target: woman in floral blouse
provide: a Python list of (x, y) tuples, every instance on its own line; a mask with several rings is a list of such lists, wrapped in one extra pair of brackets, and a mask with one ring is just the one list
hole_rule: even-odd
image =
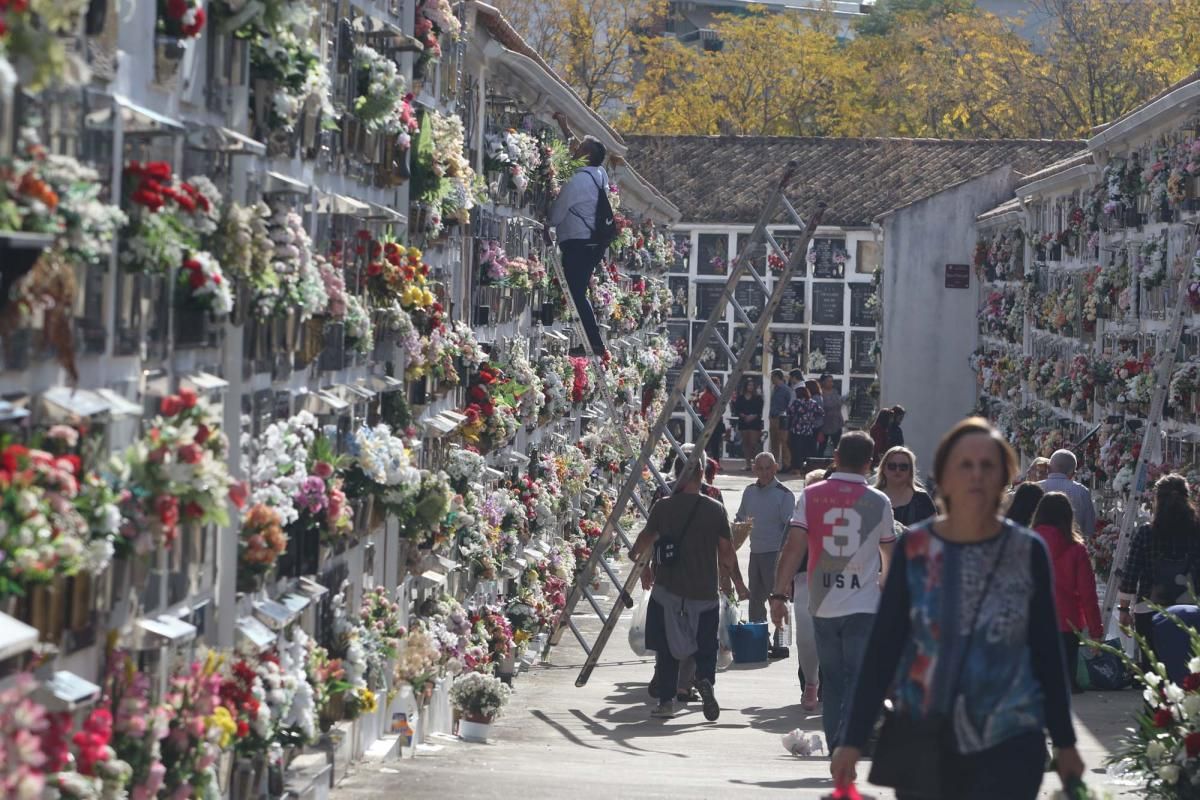
[(824, 409), (818, 395), (815, 399), (807, 386), (796, 386), (795, 391), (795, 398), (789, 407), (787, 414), (789, 422), (789, 447), (792, 461), (788, 468), (793, 471), (798, 471), (803, 474), (805, 461), (816, 451), (816, 434), (824, 420)]

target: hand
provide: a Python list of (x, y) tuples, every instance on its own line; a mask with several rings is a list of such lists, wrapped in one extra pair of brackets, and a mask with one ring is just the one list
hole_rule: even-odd
[(561, 123), (566, 121), (566, 117), (564, 113), (560, 111), (555, 111), (552, 115), (552, 119)]
[(836, 788), (842, 788), (847, 787), (856, 781), (857, 777), (856, 765), (861, 756), (861, 751), (857, 748), (845, 746), (838, 746), (833, 753), (830, 770)]
[(1076, 748), (1074, 746), (1057, 750), (1056, 757), (1057, 771), (1065, 788), (1068, 781), (1074, 778), (1082, 778), (1085, 771), (1085, 766)]
[(645, 590), (649, 590), (653, 587), (655, 578), (652, 566), (648, 565), (642, 572), (640, 576), (641, 587)]
[(739, 602), (740, 601), (744, 601), (749, 599), (750, 593), (748, 588), (743, 581), (739, 580), (736, 584), (736, 589)]
[(783, 600), (773, 597), (770, 601), (770, 609), (772, 622), (776, 627), (780, 627), (787, 623), (788, 617), (787, 607)]
[(1119, 623), (1124, 627), (1133, 627), (1133, 618), (1131, 612), (1126, 609), (1119, 610)]

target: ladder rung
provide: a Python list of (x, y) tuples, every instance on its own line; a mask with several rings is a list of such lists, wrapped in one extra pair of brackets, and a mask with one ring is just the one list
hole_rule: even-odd
[(583, 591), (583, 594), (590, 604), (601, 623), (606, 622), (606, 614), (595, 598), (591, 590), (585, 587)]
[(781, 195), (781, 200), (783, 205), (797, 226), (804, 230), (807, 226), (805, 222), (793, 206), (785, 195)]
[(754, 323), (749, 317), (747, 313), (736, 299), (731, 297), (729, 303), (733, 308), (736, 314), (740, 317), (742, 322), (749, 327), (753, 327)]
[(712, 391), (714, 395), (720, 395), (721, 391), (720, 390), (710, 376), (708, 371), (703, 364), (698, 363), (696, 367), (701, 376), (704, 380), (707, 388)]
[[(767, 287), (764, 277), (759, 274), (754, 268), (752, 264), (748, 262), (745, 267), (744, 271), (754, 279), (765, 296), (769, 296), (771, 294), (769, 289)], [(770, 234), (764, 231), (765, 235), (770, 236)]]

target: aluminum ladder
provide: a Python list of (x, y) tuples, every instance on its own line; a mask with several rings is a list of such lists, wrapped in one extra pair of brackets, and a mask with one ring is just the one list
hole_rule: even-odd
[(1200, 223), (1194, 223), (1183, 252), (1191, 257), (1185, 263), (1177, 280), (1175, 304), (1168, 313), (1168, 326), (1162, 346), (1156, 349), (1154, 368), (1154, 388), (1144, 431), (1141, 449), (1135, 465), (1130, 497), (1124, 511), (1119, 536), (1105, 593), (1102, 614), (1106, 635), (1111, 623), (1113, 610), (1118, 598), (1118, 573), (1127, 558), (1139, 506), (1138, 496), (1145, 488), (1147, 476), (1147, 465), (1152, 446), (1157, 454), (1161, 445), (1163, 414), (1183, 329), (1187, 321), (1188, 289), (1191, 282), (1200, 278)]
[[(663, 407), (631, 465), (600, 536), (576, 580), (543, 655), (561, 640), (564, 630), (570, 629), (586, 653), (586, 660), (575, 682), (578, 687), (586, 685), (623, 611), (633, 606), (632, 593), (651, 556), (647, 553), (634, 563), (623, 582), (603, 557), (617, 537), (628, 549), (631, 541), (619, 522), (631, 501), (646, 518), (649, 505), (637, 495), (647, 468), (653, 473), (660, 488), (667, 484), (651, 463), (657, 446), (664, 436), (676, 453), (682, 454), (682, 445), (672, 435), (667, 426), (676, 408), (681, 407), (700, 429), (684, 470), (693, 468), (722, 417), (713, 413), (706, 421), (692, 406), (686, 393), (693, 372), (698, 370), (706, 386), (719, 397), (716, 408), (726, 408), (754, 354), (753, 346), (735, 355), (719, 330), (725, 319), (727, 307), (732, 307), (738, 320), (752, 330), (749, 342), (762, 341), (772, 318), (789, 287), (791, 277), (807, 255), (808, 246), (824, 214), (825, 204), (820, 202), (806, 222), (785, 195), (798, 167), (795, 162), (789, 162), (761, 211), (753, 231), (730, 266), (726, 284), (700, 334), (693, 343)], [(718, 388), (699, 360), (709, 344), (715, 345), (733, 365), (723, 387)], [(734, 296), (742, 278), (752, 279), (768, 302), (754, 322)], [(619, 599), (606, 614), (589, 587), (598, 568), (602, 568), (620, 589)], [(785, 262), (771, 290), (750, 262), (763, 246)], [(581, 599), (586, 599), (603, 625), (594, 641), (589, 642), (572, 617)], [(788, 255), (768, 229), (783, 211), (787, 222), (803, 232)], [(556, 265), (557, 275), (569, 299), (562, 268)], [(577, 328), (583, 333), (576, 314)]]

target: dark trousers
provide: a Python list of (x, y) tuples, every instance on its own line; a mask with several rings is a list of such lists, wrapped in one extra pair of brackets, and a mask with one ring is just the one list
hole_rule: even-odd
[(603, 248), (586, 240), (568, 240), (560, 243), (563, 268), (569, 291), (592, 350), (597, 355), (603, 354), (605, 348), (596, 317), (588, 296), (588, 289), (591, 278), (603, 255)]
[(1067, 673), (1072, 689), (1079, 689), (1077, 682), (1077, 670), (1080, 642), (1077, 634), (1073, 631), (1061, 632), (1066, 663)]
[(972, 800), (1033, 800), (1037, 798), (1046, 763), (1046, 746), (1043, 734), (1039, 731), (1016, 736), (979, 753), (964, 755), (953, 752), (943, 754), (943, 792), (940, 798), (896, 792), (898, 800), (958, 800), (968, 798)]
[[(654, 648), (656, 657), (654, 680), (657, 687), (657, 697), (668, 700), (676, 697), (679, 690), (678, 684), (680, 661), (671, 655), (666, 636), (665, 613), (679, 613), (677, 609), (668, 612), (657, 600), (652, 598), (648, 606), (646, 628), (647, 646)], [(719, 607), (700, 615), (697, 638), (697, 650), (694, 655), (696, 667), (695, 680), (706, 680), (715, 684), (716, 661), (718, 645), (717, 633), (719, 617)]]
[(790, 469), (795, 470), (803, 470), (806, 460), (812, 456), (815, 449), (815, 434), (803, 434), (789, 433), (789, 446), (791, 458)]
[[(1134, 613), (1134, 629), (1152, 648), (1154, 645), (1154, 637), (1153, 612)], [(1151, 671), (1150, 657), (1139, 648), (1138, 662), (1143, 672)]]

